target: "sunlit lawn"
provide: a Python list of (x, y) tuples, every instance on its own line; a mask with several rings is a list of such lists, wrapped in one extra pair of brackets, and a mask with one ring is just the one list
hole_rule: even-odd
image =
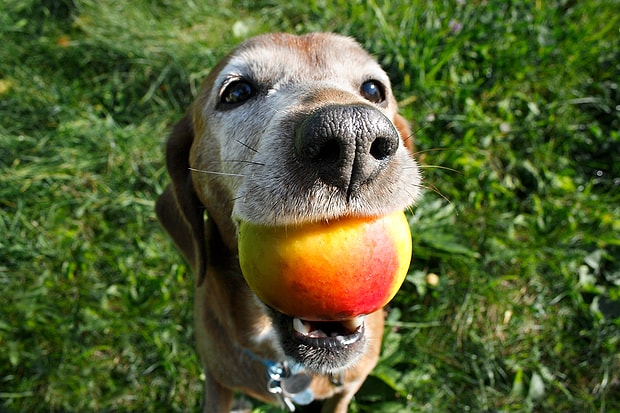
[[(164, 172), (162, 144), (171, 125), (181, 116), (209, 69), (243, 38), (267, 31), (335, 31), (353, 36), (372, 52), (389, 72), (404, 115), (413, 123), (427, 189), (411, 218), (415, 254), (408, 279), (391, 305), (381, 361), (352, 404), (351, 412), (620, 412), (620, 235), (620, 15), (617, 1), (445, 1), (377, 2), (270, 1), (148, 2), (7, 0), (0, 10), (0, 412), (147, 412), (198, 411), (202, 385), (200, 368), (193, 347), (192, 312), (193, 276), (155, 220), (152, 203), (169, 179)], [(257, 412), (275, 411), (256, 403)]]

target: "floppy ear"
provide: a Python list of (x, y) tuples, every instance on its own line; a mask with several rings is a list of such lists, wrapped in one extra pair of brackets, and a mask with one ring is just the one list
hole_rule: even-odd
[(409, 124), (406, 119), (397, 113), (394, 118), (394, 124), (399, 132), (401, 136), (403, 142), (405, 146), (412, 155), (414, 151), (414, 136), (411, 131)]
[(206, 259), (204, 217), (205, 209), (199, 200), (194, 190), (190, 173), (189, 154), (194, 138), (192, 116), (188, 114), (174, 126), (166, 146), (166, 162), (171, 181), (156, 202), (156, 214), (161, 224), (170, 235), (178, 248), (192, 267), (196, 275), (198, 284), (202, 282), (206, 269)]

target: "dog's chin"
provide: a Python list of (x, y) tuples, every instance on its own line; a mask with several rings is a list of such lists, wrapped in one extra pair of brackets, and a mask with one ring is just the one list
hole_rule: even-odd
[(276, 330), (278, 334), (285, 354), (289, 357), (302, 365), (309, 371), (322, 374), (338, 373), (354, 366), (364, 353), (367, 341), (365, 329), (364, 317), (341, 321), (322, 322), (308, 321), (288, 316), (274, 310), (270, 309), (272, 319)]

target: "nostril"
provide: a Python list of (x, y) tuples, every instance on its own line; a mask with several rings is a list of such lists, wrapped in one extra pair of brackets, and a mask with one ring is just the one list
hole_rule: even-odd
[(378, 137), (372, 142), (369, 153), (374, 159), (379, 160), (383, 160), (388, 158), (393, 155), (397, 148), (394, 142), (399, 142), (392, 139), (382, 137)]
[(340, 160), (341, 152), (340, 145), (338, 141), (334, 139), (330, 139), (322, 143), (322, 144), (318, 149), (317, 153), (312, 157), (312, 161), (319, 163), (323, 163), (327, 164), (334, 163)]

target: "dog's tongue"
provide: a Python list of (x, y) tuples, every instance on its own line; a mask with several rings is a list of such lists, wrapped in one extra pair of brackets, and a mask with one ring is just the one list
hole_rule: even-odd
[(242, 272), (249, 285), (266, 304), (285, 314), (299, 319), (296, 325), (301, 332), (327, 334), (323, 329), (313, 329), (314, 322), (340, 321), (343, 331), (350, 327), (355, 330), (354, 324), (348, 324), (358, 316), (369, 314), (385, 306), (397, 292), (405, 278), (411, 258), (411, 234), (406, 216), (401, 211), (393, 214), (377, 218), (351, 217), (297, 226), (265, 226), (241, 221), (238, 240), (239, 258)]

